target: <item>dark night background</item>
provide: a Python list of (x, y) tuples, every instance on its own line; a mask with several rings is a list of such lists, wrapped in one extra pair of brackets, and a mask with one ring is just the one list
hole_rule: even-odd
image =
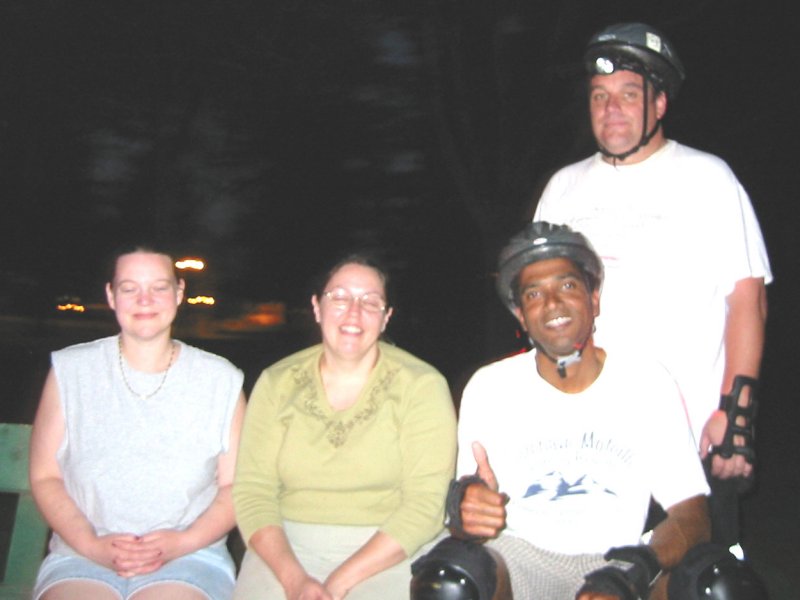
[[(750, 194), (768, 245), (776, 281), (769, 288), (770, 314), (762, 380), (759, 484), (745, 500), (746, 547), (770, 583), (773, 598), (797, 598), (798, 478), (793, 462), (800, 440), (792, 356), (799, 329), (792, 303), (797, 294), (798, 218), (794, 203), (800, 185), (794, 140), (798, 133), (797, 29), (786, 2), (736, 0), (503, 2), (439, 1), (396, 3), (384, 0), (284, 1), (67, 2), (63, 0), (0, 0), (0, 301), (5, 419), (28, 420), (38, 395), (50, 349), (96, 335), (88, 329), (63, 331), (62, 324), (80, 325), (79, 316), (52, 321), (56, 299), (76, 296), (86, 303), (102, 303), (103, 260), (121, 241), (163, 240), (177, 253), (203, 256), (208, 272), (190, 282), (190, 293), (214, 293), (216, 318), (234, 317), (253, 302), (286, 302), (290, 323), (282, 330), (240, 343), (205, 342), (246, 369), (248, 386), (268, 362), (308, 342), (304, 316), (310, 277), (343, 250), (357, 246), (382, 247), (396, 280), (396, 314), (390, 327), (393, 340), (442, 369), (456, 392), (476, 365), (521, 346), (512, 323), (493, 294), (492, 271), (497, 248), (531, 216), (539, 191), (555, 168), (592, 153), (579, 63), (584, 43), (595, 30), (619, 20), (645, 20), (668, 33), (685, 65), (689, 76), (665, 123), (669, 136), (727, 159)], [(689, 294), (680, 281), (665, 281), (660, 293)], [(704, 241), (676, 238), (674, 243), (704, 246)], [(30, 336), (14, 324), (34, 322)]]

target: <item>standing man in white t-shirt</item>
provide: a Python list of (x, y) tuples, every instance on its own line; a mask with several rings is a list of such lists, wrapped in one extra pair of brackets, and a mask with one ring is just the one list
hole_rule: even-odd
[(631, 348), (655, 356), (676, 379), (684, 397), (693, 432), (712, 487), (711, 506), (714, 540), (727, 546), (739, 542), (738, 492), (753, 474), (753, 418), (756, 386), (762, 356), (767, 307), (765, 286), (772, 278), (763, 239), (749, 197), (728, 166), (719, 158), (667, 139), (660, 123), (684, 79), (684, 68), (671, 43), (652, 27), (635, 22), (611, 26), (591, 38), (584, 58), (589, 75), (589, 116), (599, 151), (589, 158), (561, 169), (551, 178), (538, 204), (534, 219), (565, 223), (589, 237), (605, 264), (604, 311), (598, 322), (597, 342), (606, 348)]

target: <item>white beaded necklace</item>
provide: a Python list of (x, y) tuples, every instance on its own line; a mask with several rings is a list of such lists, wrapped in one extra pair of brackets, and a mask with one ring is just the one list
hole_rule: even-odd
[(118, 339), (118, 354), (120, 370), (122, 375), (123, 382), (130, 393), (144, 401), (156, 395), (162, 388), (166, 380), (169, 371), (173, 363), (176, 344), (171, 341), (171, 351), (168, 365), (159, 384), (155, 390), (148, 394), (139, 393), (134, 390), (128, 380), (125, 371), (122, 350), (122, 346), (121, 335)]

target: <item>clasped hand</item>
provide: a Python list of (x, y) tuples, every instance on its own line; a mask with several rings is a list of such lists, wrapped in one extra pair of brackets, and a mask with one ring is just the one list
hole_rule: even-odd
[(113, 570), (121, 577), (130, 577), (154, 572), (160, 568), (166, 563), (187, 553), (185, 546), (185, 533), (173, 530), (159, 530), (140, 536), (129, 534), (109, 534), (95, 538), (94, 542), (88, 557), (94, 561)]
[(341, 600), (346, 596), (346, 591), (338, 592), (334, 590), (330, 582), (326, 581), (324, 585), (312, 577), (306, 575), (304, 580), (293, 590), (285, 590), (288, 600)]

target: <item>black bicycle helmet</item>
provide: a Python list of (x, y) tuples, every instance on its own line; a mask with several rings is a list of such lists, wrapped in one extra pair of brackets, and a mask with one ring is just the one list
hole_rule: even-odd
[(674, 100), (685, 77), (685, 70), (670, 41), (657, 29), (642, 23), (620, 23), (607, 27), (590, 38), (584, 57), (585, 66), (590, 75), (607, 75), (619, 70), (628, 70), (636, 72), (648, 78), (657, 90), (666, 92), (669, 100)]
[(603, 268), (602, 263), (588, 240), (581, 234), (565, 226), (541, 221), (528, 224), (519, 234), (515, 235), (501, 251), (498, 260), (498, 273), (496, 287), (501, 299), (512, 313), (517, 305), (517, 291), (515, 283), (519, 274), (525, 266), (543, 260), (558, 258), (567, 258), (577, 265), (586, 277), (590, 290), (600, 288), (603, 278)]

